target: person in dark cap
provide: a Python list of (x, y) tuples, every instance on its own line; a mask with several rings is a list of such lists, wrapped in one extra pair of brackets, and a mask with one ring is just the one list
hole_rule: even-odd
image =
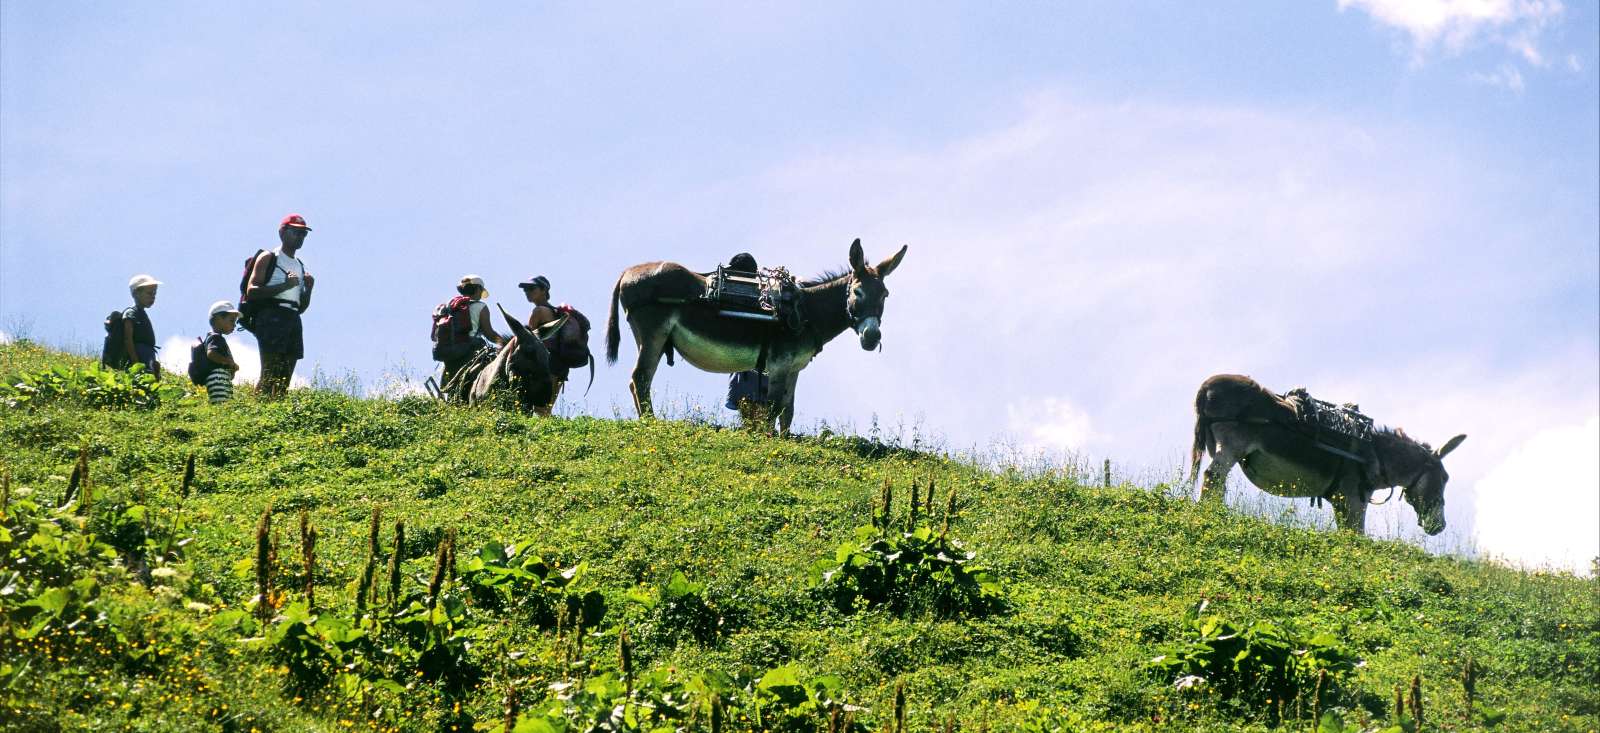
[(283, 218), (278, 231), (280, 248), (262, 251), (253, 262), (248, 287), (243, 299), (260, 304), (251, 329), (257, 338), (261, 360), (261, 369), (257, 389), (264, 398), (281, 397), (290, 384), (296, 364), (304, 356), (301, 314), (309, 308), (314, 281), (297, 255), (311, 229), (300, 214), (292, 213)]

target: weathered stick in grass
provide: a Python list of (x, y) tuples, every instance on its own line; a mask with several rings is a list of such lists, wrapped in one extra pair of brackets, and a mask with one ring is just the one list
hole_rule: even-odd
[(1413, 716), (1419, 730), (1424, 724), (1424, 710), (1422, 690), (1422, 683), (1421, 674), (1413, 676), (1410, 693), (1410, 703), (1414, 714)]
[(404, 524), (403, 520), (396, 520), (395, 528), (394, 550), (389, 560), (388, 573), (388, 591), (387, 602), (391, 608), (398, 604), (400, 596), (401, 566), (404, 543)]
[(375, 576), (378, 550), (378, 541), (381, 511), (378, 507), (373, 507), (370, 517), (366, 559), (356, 589), (356, 618), (358, 619), (365, 613)]
[(256, 529), (256, 559), (257, 611), (264, 625), (271, 619), (270, 595), (270, 580), (272, 560), (271, 541), (271, 507), (269, 504), (263, 511)]
[(305, 573), (304, 584), (304, 590), (307, 607), (310, 611), (315, 609), (314, 595), (315, 575), (315, 546), (317, 534), (315, 528), (310, 525), (308, 512), (302, 508), (299, 518), (302, 552), (302, 559)]
[(895, 694), (893, 711), (894, 733), (906, 733), (905, 721), (906, 711), (906, 702), (904, 688), (904, 681), (900, 679), (897, 683)]

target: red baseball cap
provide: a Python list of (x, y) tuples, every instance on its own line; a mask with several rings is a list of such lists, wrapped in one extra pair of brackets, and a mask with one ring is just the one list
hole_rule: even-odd
[(280, 229), (287, 227), (296, 227), (311, 231), (311, 229), (306, 223), (305, 219), (299, 213), (291, 213), (284, 217), (280, 224)]

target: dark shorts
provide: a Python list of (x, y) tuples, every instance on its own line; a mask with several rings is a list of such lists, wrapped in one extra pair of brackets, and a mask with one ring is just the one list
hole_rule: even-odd
[(256, 315), (252, 329), (256, 337), (260, 351), (264, 354), (272, 354), (297, 360), (303, 358), (303, 342), (301, 318), (298, 312), (288, 308), (270, 306), (261, 309)]

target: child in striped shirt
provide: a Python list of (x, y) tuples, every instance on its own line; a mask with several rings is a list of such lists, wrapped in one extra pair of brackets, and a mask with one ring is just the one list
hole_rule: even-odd
[(205, 338), (205, 355), (211, 367), (204, 381), (211, 405), (230, 400), (233, 395), (232, 379), (239, 366), (233, 358), (225, 336), (235, 330), (241, 312), (228, 301), (218, 301), (210, 307), (210, 331)]

